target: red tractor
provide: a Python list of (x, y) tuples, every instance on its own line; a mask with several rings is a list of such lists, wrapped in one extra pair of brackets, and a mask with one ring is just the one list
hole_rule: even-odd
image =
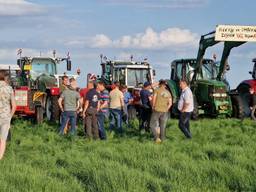
[(59, 121), (60, 117), (60, 110), (58, 106), (58, 100), (60, 93), (59, 85), (59, 81), (57, 73), (57, 65), (63, 61), (67, 61), (67, 70), (70, 71), (71, 69), (71, 62), (69, 57), (65, 58), (35, 57), (31, 58), (27, 57), (22, 57), (16, 61), (21, 70), (21, 72), (17, 76), (18, 83), (14, 88), (15, 94), (15, 98), (17, 103), (17, 107), (16, 114), (22, 116), (26, 116), (31, 117), (35, 119), (37, 123), (41, 123), (46, 115), (48, 120), (55, 121)]
[(242, 81), (238, 86), (236, 90), (242, 98), (244, 109), (245, 116), (251, 116), (255, 121), (256, 119), (256, 59), (255, 57), (252, 61), (254, 64), (253, 71), (248, 72), (252, 75), (252, 79)]

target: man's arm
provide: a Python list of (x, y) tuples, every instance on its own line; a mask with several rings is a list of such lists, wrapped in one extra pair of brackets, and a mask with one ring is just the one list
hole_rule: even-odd
[(13, 116), (16, 110), (16, 103), (14, 95), (14, 93), (12, 93), (11, 100), (11, 118)]
[(85, 100), (83, 112), (83, 117), (85, 117), (85, 114), (87, 109), (89, 105), (89, 101), (87, 100)]
[(124, 96), (122, 94), (120, 97), (121, 108), (123, 109), (124, 107)]
[(63, 97), (60, 97), (58, 100), (58, 104), (61, 111), (63, 112), (64, 111), (62, 103), (63, 99)]
[(155, 109), (156, 98), (157, 94), (155, 93), (154, 92), (152, 99), (152, 108)]
[(170, 96), (170, 99), (168, 101), (168, 110), (171, 108), (172, 104), (172, 98)]

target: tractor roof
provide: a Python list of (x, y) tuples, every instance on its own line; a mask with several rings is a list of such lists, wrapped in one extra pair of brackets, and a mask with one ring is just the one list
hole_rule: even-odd
[[(174, 63), (195, 63), (197, 59), (195, 58), (187, 58), (183, 59), (177, 59), (171, 62)], [(212, 59), (203, 59), (203, 63), (207, 63), (214, 62)]]
[(21, 69), (20, 68), (18, 65), (8, 64), (0, 64), (0, 70), (10, 70), (15, 71), (13, 70), (17, 71)]
[(147, 62), (140, 62), (128, 61), (116, 60), (112, 60), (114, 61), (109, 61), (106, 63), (110, 63), (116, 65), (149, 65), (149, 63)]

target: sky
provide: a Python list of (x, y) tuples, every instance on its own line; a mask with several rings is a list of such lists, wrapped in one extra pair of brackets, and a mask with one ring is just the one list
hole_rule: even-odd
[[(72, 73), (75, 73), (77, 68), (81, 69), (80, 85), (85, 84), (85, 77), (87, 73), (100, 74), (100, 53), (110, 59), (120, 59), (129, 60), (132, 54), (135, 61), (142, 61), (146, 58), (156, 71), (157, 79), (162, 78), (166, 79), (170, 78), (170, 64), (172, 60), (182, 58), (194, 58), (197, 54), (200, 35), (213, 31), (217, 25), (223, 24), (246, 25), (255, 25), (256, 17), (255, 13), (256, 1), (251, 0), (180, 0), (68, 0), (0, 0), (0, 63), (16, 64), (17, 50), (22, 47), (22, 56), (52, 56), (52, 51), (57, 50), (57, 56), (65, 57), (69, 51), (72, 62)], [(256, 55), (256, 43), (251, 42), (233, 49), (229, 58), (229, 62), (231, 69), (226, 75), (233, 89), (243, 80), (252, 78), (248, 73), (253, 67), (252, 60)], [(223, 44), (219, 44), (206, 50), (206, 57), (212, 58), (214, 52), (220, 60)], [(63, 62), (59, 67), (59, 73), (63, 73), (66, 66)]]

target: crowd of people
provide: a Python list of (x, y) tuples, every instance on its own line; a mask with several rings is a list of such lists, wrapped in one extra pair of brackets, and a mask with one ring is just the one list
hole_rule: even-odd
[[(172, 96), (167, 89), (166, 80), (160, 80), (158, 84), (153, 85), (149, 82), (145, 82), (141, 90), (135, 89), (132, 95), (128, 90), (127, 87), (115, 82), (111, 87), (110, 93), (106, 88), (104, 82), (89, 81), (86, 88), (79, 90), (75, 79), (64, 76), (60, 88), (61, 94), (58, 101), (59, 107), (61, 111), (61, 124), (58, 133), (62, 135), (67, 134), (76, 135), (77, 122), (79, 115), (83, 119), (86, 138), (93, 139), (98, 139), (107, 140), (105, 120), (109, 119), (109, 128), (110, 134), (115, 134), (123, 135), (124, 131), (123, 126), (123, 122), (129, 126), (129, 121), (135, 117), (134, 112), (135, 111), (140, 121), (139, 130), (143, 130), (147, 132), (152, 132), (156, 143), (161, 143), (165, 138), (165, 131), (166, 125), (169, 115), (170, 108), (172, 107)], [(16, 106), (14, 92), (11, 86), (9, 86), (6, 73), (0, 70), (0, 160), (2, 159), (6, 148), (6, 143), (11, 123), (12, 116), (15, 114)], [(179, 127), (187, 138), (192, 138), (189, 124), (191, 113), (194, 107), (193, 100), (193, 95), (185, 80), (180, 80), (181, 95), (178, 104), (178, 108), (180, 112)]]
[[(88, 139), (99, 139), (106, 140), (107, 138), (105, 123), (106, 119), (109, 119), (109, 127), (110, 135), (116, 134), (121, 135), (124, 133), (123, 124), (129, 125), (129, 121), (134, 118), (134, 112), (135, 110), (140, 122), (138, 129), (141, 131), (152, 132), (155, 143), (161, 143), (165, 138), (165, 130), (167, 121), (169, 117), (169, 112), (172, 106), (172, 96), (167, 89), (165, 80), (160, 80), (159, 83), (153, 85), (149, 82), (144, 82), (142, 90), (136, 90), (133, 94), (129, 92), (127, 86), (121, 85), (117, 81), (112, 85), (110, 92), (106, 89), (104, 82), (89, 81), (86, 88), (82, 89), (78, 92), (76, 80), (73, 78), (69, 79), (66, 75), (62, 78), (61, 93), (59, 100), (59, 106), (62, 112), (61, 119), (60, 134), (66, 134), (67, 127), (70, 125), (69, 134), (73, 135), (75, 134), (77, 118), (79, 115), (83, 118), (85, 134)], [(185, 80), (180, 80), (180, 87), (182, 91), (178, 104), (178, 108), (180, 112), (179, 127), (187, 138), (192, 138), (189, 123), (190, 117), (194, 107), (193, 100), (193, 95)]]

